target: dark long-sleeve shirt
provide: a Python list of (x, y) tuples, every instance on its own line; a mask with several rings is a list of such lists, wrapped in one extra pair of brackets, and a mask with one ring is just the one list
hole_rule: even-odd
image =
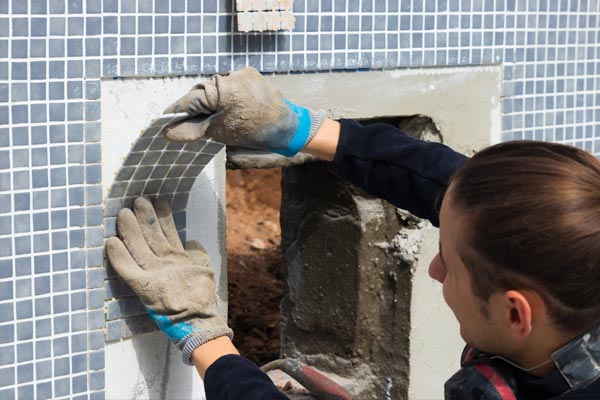
[(408, 211), (421, 218), (427, 219), (435, 226), (439, 226), (439, 206), (451, 175), (468, 158), (440, 143), (426, 142), (406, 135), (397, 129), (387, 124), (375, 124), (363, 127), (358, 122), (351, 120), (341, 120), (341, 131), (335, 158), (330, 167), (331, 171), (372, 195), (386, 200), (397, 207)]

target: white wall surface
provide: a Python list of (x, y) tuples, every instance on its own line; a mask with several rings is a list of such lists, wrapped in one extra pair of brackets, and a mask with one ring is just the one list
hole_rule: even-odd
[[(195, 369), (182, 363), (180, 351), (174, 347), (162, 333), (154, 332), (106, 344), (106, 399), (172, 399), (177, 398), (204, 399), (203, 385)], [(133, 142), (152, 119), (160, 115), (165, 107), (189, 90), (197, 80), (193, 78), (168, 78), (164, 79), (142, 79), (106, 80), (102, 82), (102, 100), (103, 188), (107, 193)], [(223, 150), (214, 157), (197, 178), (192, 189), (186, 210), (187, 224), (186, 234), (188, 239), (198, 240), (206, 249), (215, 268), (219, 291), (220, 308), (225, 316), (227, 308), (225, 253), (225, 156)]]

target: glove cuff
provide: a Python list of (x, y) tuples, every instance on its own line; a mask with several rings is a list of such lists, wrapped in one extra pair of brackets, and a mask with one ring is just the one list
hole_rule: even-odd
[(201, 345), (209, 341), (223, 336), (227, 336), (231, 339), (233, 339), (233, 332), (228, 326), (224, 326), (220, 327), (216, 327), (211, 329), (203, 329), (192, 332), (176, 343), (176, 347), (183, 351), (182, 358), (184, 363), (192, 366), (191, 357), (194, 350)]
[(296, 105), (286, 99), (285, 101), (290, 109), (298, 118), (298, 126), (291, 139), (285, 149), (269, 149), (273, 152), (288, 157), (293, 157), (305, 147), (315, 136), (326, 117), (325, 111), (320, 110), (315, 112), (312, 109)]
[(301, 150), (315, 137), (322, 124), (326, 118), (326, 114), (324, 110), (313, 111), (312, 109), (308, 109), (311, 120), (311, 126), (308, 138), (303, 146)]

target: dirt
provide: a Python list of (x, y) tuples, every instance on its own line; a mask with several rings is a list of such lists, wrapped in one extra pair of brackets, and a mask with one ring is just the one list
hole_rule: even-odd
[(260, 365), (279, 358), (280, 312), (279, 308), (282, 294), (284, 269), (283, 260), (280, 251), (280, 232), (279, 213), (281, 197), (281, 168), (267, 169), (227, 170), (227, 257), (229, 289), (229, 325), (235, 333), (233, 341), (240, 353)]

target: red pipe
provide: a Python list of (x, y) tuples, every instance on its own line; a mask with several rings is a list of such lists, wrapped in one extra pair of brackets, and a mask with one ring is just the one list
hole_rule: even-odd
[(266, 372), (276, 369), (281, 370), (297, 381), (303, 386), (315, 397), (320, 400), (353, 400), (352, 396), (341, 386), (329, 378), (317, 371), (297, 361), (290, 359), (279, 359), (265, 364), (261, 369)]

